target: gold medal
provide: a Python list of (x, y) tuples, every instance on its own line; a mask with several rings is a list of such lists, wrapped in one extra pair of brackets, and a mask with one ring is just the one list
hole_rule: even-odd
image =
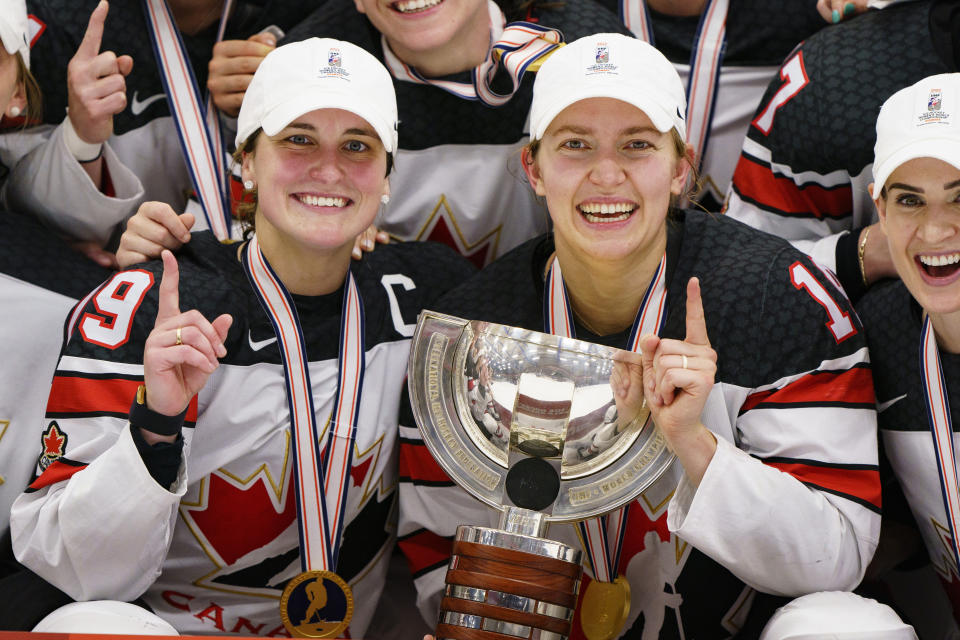
[(353, 614), (354, 604), (352, 591), (347, 583), (338, 575), (330, 571), (308, 571), (300, 574), (288, 582), (280, 599), (280, 615), (286, 629), (295, 637), (318, 638), (335, 638), (348, 627)]
[(612, 640), (618, 637), (627, 620), (630, 608), (630, 585), (624, 576), (620, 575), (612, 582), (591, 581), (588, 586), (580, 607), (580, 623), (585, 636), (589, 640)]

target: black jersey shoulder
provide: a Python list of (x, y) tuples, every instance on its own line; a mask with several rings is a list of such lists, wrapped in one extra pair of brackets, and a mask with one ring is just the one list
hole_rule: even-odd
[(467, 319), (485, 321), (543, 331), (543, 312), (542, 308), (543, 288), (542, 268), (548, 255), (552, 250), (552, 238), (548, 234), (530, 240), (508, 252), (487, 266), (467, 281), (452, 290), (438, 301), (435, 310)]
[[(146, 103), (151, 97), (165, 94), (154, 53), (142, 3), (138, 1), (111, 2), (105, 25), (101, 51), (112, 51), (117, 55), (130, 55), (134, 61), (133, 69), (126, 79), (128, 107), (114, 117), (114, 132), (121, 134), (140, 127), (154, 119), (171, 115), (165, 98)], [(28, 11), (36, 16), (45, 26), (31, 50), (31, 69), (40, 86), (43, 98), (44, 122), (56, 124), (64, 119), (67, 103), (66, 68), (83, 38), (92, 12), (98, 4), (98, 0), (28, 0)], [(303, 3), (293, 0), (242, 0), (235, 3), (234, 13), (227, 24), (225, 39), (244, 39), (272, 24), (289, 29), (308, 13)], [(197, 35), (182, 35), (196, 81), (204, 96), (210, 60), (217, 30), (218, 21)]]
[[(842, 168), (854, 176), (872, 161), (876, 119), (882, 104), (892, 93), (927, 76), (949, 71), (932, 47), (929, 24), (930, 0), (895, 4), (881, 11), (870, 11), (856, 18), (822, 30), (807, 39), (799, 49), (808, 83), (776, 111), (770, 135), (765, 135), (755, 126), (749, 127), (747, 135), (771, 151), (776, 162), (787, 164), (795, 171), (814, 171), (825, 174)], [(778, 75), (771, 81), (758, 108), (759, 114), (785, 83)]]
[(445, 245), (432, 242), (402, 242), (377, 247), (372, 253), (366, 254), (362, 260), (352, 265), (352, 270), (361, 288), (367, 310), (368, 335), (371, 328), (370, 323), (376, 322), (380, 324), (378, 335), (392, 336), (396, 339), (410, 336), (397, 332), (396, 321), (390, 307), (395, 304), (405, 325), (415, 325), (420, 311), (433, 308), (442, 296), (471, 277), (476, 271), (474, 265)]
[[(514, 144), (522, 138), (532, 95), (533, 76), (527, 73), (522, 80), (519, 89), (507, 103), (499, 107), (489, 107), (478, 101), (466, 100), (434, 86), (394, 79), (400, 122), (400, 149), (419, 150), (446, 144)], [(286, 42), (315, 37), (334, 37), (349, 41), (365, 49), (383, 61), (383, 52), (380, 34), (356, 8), (353, 0), (329, 0), (287, 35)], [(526, 18), (561, 31), (568, 42), (591, 33), (602, 32), (628, 32), (615, 17), (592, 0), (559, 3), (554, 8), (539, 10), (528, 16), (511, 16), (511, 18)], [(472, 80), (468, 71), (443, 78), (469, 84)], [(495, 87), (506, 90), (505, 77), (495, 78)]]
[[(816, 4), (801, 0), (784, 0), (773, 5), (766, 0), (743, 0), (730, 3), (726, 23), (726, 46), (723, 65), (762, 66), (779, 65), (783, 59), (797, 44), (826, 25), (816, 9)], [(660, 51), (674, 63), (688, 64), (700, 16), (684, 17), (670, 16), (650, 10), (655, 44)], [(617, 15), (621, 15), (621, 0), (601, 0), (604, 6)]]
[[(900, 279), (872, 286), (859, 302), (857, 308), (864, 325), (869, 346), (878, 406), (882, 409), (877, 419), (882, 430), (928, 430), (927, 410), (920, 378), (920, 349), (922, 322), (922, 311)], [(960, 406), (960, 356), (941, 352), (941, 363), (952, 407)]]
[(3, 232), (0, 236), (0, 273), (72, 298), (81, 298), (111, 275), (110, 270), (101, 267), (72, 249), (61, 239), (34, 218), (10, 212), (0, 212), (3, 220)]
[[(694, 211), (679, 213), (676, 224), (683, 224), (681, 244), (673, 272), (668, 274), (668, 314), (665, 335), (681, 340), (685, 334), (686, 285), (690, 277), (699, 277), (709, 338), (718, 355), (718, 379), (749, 388), (765, 385), (782, 378), (818, 368), (822, 362), (847, 356), (865, 345), (862, 329), (855, 313), (844, 295), (808, 257), (781, 239), (756, 230), (728, 217)], [(824, 306), (805, 288), (795, 281), (814, 279), (843, 316), (849, 319), (853, 331), (838, 338), (827, 326), (831, 319)]]

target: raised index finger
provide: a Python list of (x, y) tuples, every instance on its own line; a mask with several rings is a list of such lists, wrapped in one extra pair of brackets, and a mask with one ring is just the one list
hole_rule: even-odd
[(685, 342), (705, 346), (710, 345), (705, 321), (705, 317), (698, 278), (694, 277), (688, 281), (687, 288), (686, 311), (686, 333)]
[(109, 8), (107, 0), (101, 0), (92, 13), (90, 17), (86, 31), (78, 49), (77, 53), (90, 58), (94, 57), (99, 54), (104, 30), (105, 21)]
[(158, 303), (157, 324), (168, 318), (179, 314), (179, 269), (176, 259), (169, 250), (163, 250), (160, 255), (163, 262), (163, 272), (159, 290)]

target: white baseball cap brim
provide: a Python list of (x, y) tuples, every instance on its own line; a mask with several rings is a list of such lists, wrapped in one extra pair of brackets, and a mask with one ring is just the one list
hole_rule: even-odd
[(934, 158), (948, 163), (960, 170), (960, 137), (950, 137), (952, 138), (930, 139), (920, 140), (909, 143), (898, 149), (891, 152), (881, 164), (875, 164), (873, 169), (874, 177), (874, 194), (878, 196), (880, 188), (885, 185), (891, 174), (899, 167), (909, 161), (920, 158)]

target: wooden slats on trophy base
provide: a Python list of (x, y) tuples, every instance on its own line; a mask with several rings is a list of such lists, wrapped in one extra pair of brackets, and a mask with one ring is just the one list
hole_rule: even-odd
[[(454, 542), (452, 556), (446, 578), (447, 585), (487, 591), (476, 600), (458, 596), (449, 588), (441, 603), (440, 623), (437, 628), (437, 637), (452, 640), (515, 640), (546, 637), (565, 638), (570, 635), (572, 620), (582, 570), (579, 563), (513, 549), (458, 540)], [(489, 591), (528, 599), (546, 604), (526, 610), (514, 608), (503, 598)], [(451, 614), (460, 614), (461, 619), (469, 615), (469, 622), (460, 622)]]
[(503, 607), (452, 597), (444, 597), (441, 603), (441, 609), (445, 611), (453, 611), (531, 626), (550, 631), (563, 635), (568, 635), (570, 628), (570, 621), (545, 615), (526, 613)]

